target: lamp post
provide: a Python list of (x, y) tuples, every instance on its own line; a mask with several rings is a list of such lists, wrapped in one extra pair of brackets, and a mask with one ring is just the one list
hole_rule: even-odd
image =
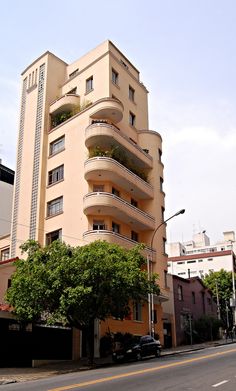
[[(151, 242), (151, 260), (148, 255), (147, 262), (147, 266), (148, 276), (150, 280), (152, 274), (153, 254), (153, 243), (155, 235), (162, 225), (166, 224), (169, 220), (181, 214), (185, 214), (185, 209), (181, 209), (173, 215), (159, 224), (154, 231), (152, 235)], [(148, 296), (148, 306), (149, 326), (149, 335), (150, 335), (154, 337), (154, 318), (153, 320), (154, 312), (154, 300), (153, 293), (149, 293)]]

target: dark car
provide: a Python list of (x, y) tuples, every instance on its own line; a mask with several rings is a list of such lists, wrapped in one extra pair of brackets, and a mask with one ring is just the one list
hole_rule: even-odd
[(134, 343), (123, 347), (117, 351), (113, 352), (113, 361), (117, 362), (120, 361), (127, 361), (132, 359), (136, 360), (140, 360), (144, 357), (155, 355), (156, 357), (160, 357), (161, 353), (161, 345), (159, 340), (156, 340), (152, 337), (148, 335), (141, 337), (138, 343)]

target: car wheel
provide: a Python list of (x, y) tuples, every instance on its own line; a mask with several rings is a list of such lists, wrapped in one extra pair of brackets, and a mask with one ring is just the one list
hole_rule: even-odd
[(155, 357), (160, 357), (161, 355), (161, 350), (159, 349), (157, 349), (155, 353)]
[(137, 361), (141, 361), (142, 359), (141, 353), (139, 352), (137, 352), (136, 355), (136, 359)]

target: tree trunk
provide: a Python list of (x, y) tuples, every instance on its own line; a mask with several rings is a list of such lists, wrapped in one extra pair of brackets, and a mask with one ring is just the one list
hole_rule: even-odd
[(86, 328), (86, 334), (87, 350), (88, 364), (92, 366), (94, 365), (94, 320), (95, 319), (91, 320), (89, 324)]

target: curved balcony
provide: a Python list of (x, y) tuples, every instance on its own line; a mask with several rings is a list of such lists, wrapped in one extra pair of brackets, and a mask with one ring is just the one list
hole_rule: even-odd
[(71, 94), (67, 94), (63, 96), (55, 101), (51, 104), (49, 109), (49, 113), (55, 115), (60, 114), (64, 112), (68, 112), (71, 111), (80, 104), (80, 97), (79, 95)]
[(131, 225), (135, 229), (139, 231), (146, 230), (155, 229), (155, 221), (154, 217), (139, 209), (132, 205), (126, 201), (118, 197), (113, 194), (105, 192), (92, 192), (84, 196), (83, 208), (85, 215), (93, 215), (110, 216), (118, 220)]
[(89, 159), (85, 161), (85, 179), (88, 181), (95, 181), (99, 180), (108, 181), (115, 183), (125, 190), (129, 193), (131, 193), (134, 198), (141, 199), (151, 199), (154, 197), (154, 193), (153, 186), (146, 182), (137, 175), (115, 160), (111, 158), (107, 157), (95, 157)]
[(127, 136), (118, 129), (112, 125), (105, 123), (95, 123), (87, 127), (85, 131), (85, 144), (87, 148), (98, 147), (110, 149), (114, 147), (118, 147), (123, 150), (131, 162), (139, 167), (146, 168), (153, 168), (153, 161), (152, 157), (136, 144), (131, 141)]
[(102, 98), (95, 102), (93, 106), (91, 108), (90, 114), (90, 118), (95, 119), (105, 119), (109, 120), (114, 123), (117, 123), (121, 121), (123, 117), (123, 112), (124, 108), (122, 103), (119, 100), (111, 98)]
[[(137, 242), (125, 236), (115, 232), (108, 230), (88, 230), (83, 233), (83, 238), (85, 241), (90, 243), (97, 240), (104, 240), (110, 243), (118, 244), (119, 245), (125, 248), (130, 249), (134, 247), (134, 246), (138, 244)], [(151, 249), (149, 246), (145, 246), (144, 250), (140, 251), (144, 254), (143, 255), (147, 256), (150, 253)], [(155, 257), (156, 251), (153, 251), (154, 255), (153, 260), (154, 263), (155, 261)]]

